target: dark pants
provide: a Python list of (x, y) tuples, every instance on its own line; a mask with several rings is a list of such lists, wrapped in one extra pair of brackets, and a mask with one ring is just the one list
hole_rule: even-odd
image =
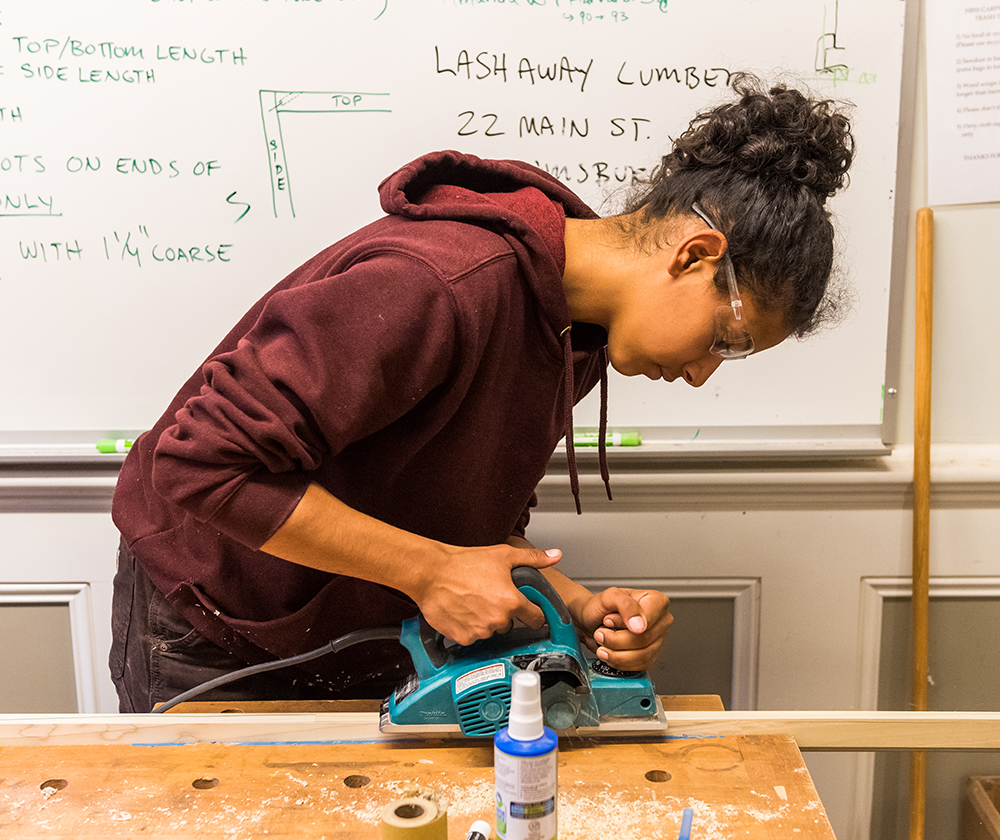
[[(214, 678), (247, 667), (246, 663), (200, 634), (168, 603), (122, 541), (118, 551), (118, 567), (114, 582), (112, 610), (112, 645), (109, 658), (111, 675), (119, 697), (119, 711), (123, 713), (143, 713), (187, 690)], [(333, 691), (328, 687), (311, 682), (306, 672), (291, 668), (245, 677), (192, 698), (199, 701), (287, 700), (375, 698), (387, 697), (408, 671), (398, 663), (387, 671), (345, 691)]]

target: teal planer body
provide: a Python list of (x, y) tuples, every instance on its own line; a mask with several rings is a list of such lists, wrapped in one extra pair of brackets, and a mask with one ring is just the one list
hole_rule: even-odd
[(443, 639), (420, 615), (404, 622), (399, 640), (409, 650), (415, 671), (382, 705), (380, 724), (381, 731), (460, 732), (465, 735), (491, 737), (506, 725), (510, 707), (512, 675), (518, 670), (532, 670), (540, 672), (545, 723), (554, 730), (606, 728), (617, 729), (663, 729), (666, 725), (662, 707), (646, 672), (622, 672), (584, 654), (566, 606), (544, 576), (533, 567), (521, 566), (512, 569), (512, 577), (519, 590), (542, 609), (548, 625), (540, 630), (518, 628), (466, 646), (446, 646)]

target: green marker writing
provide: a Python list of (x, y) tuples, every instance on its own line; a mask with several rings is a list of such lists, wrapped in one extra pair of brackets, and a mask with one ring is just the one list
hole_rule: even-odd
[(96, 446), (97, 450), (102, 453), (127, 453), (133, 444), (133, 440), (125, 439), (102, 439), (97, 441)]
[[(608, 431), (605, 436), (605, 445), (610, 446), (641, 446), (641, 434), (637, 431)], [(600, 438), (598, 431), (574, 431), (573, 442), (575, 446), (598, 446)]]

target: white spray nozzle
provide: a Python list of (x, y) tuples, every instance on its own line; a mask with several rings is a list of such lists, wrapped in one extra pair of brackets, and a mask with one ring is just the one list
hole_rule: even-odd
[(508, 724), (508, 733), (511, 738), (521, 741), (530, 741), (542, 737), (544, 733), (544, 725), (541, 704), (540, 674), (534, 671), (517, 671), (512, 678), (512, 693), (511, 706)]

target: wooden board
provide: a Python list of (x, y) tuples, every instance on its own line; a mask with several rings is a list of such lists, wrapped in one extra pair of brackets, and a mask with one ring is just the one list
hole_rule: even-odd
[[(449, 838), (462, 840), (474, 819), (493, 820), (493, 748), (490, 741), (415, 741), (386, 743), (150, 746), (21, 746), (0, 749), (0, 837), (37, 838), (105, 838), (137, 835), (158, 838), (301, 838), (335, 840), (380, 838), (380, 809), (413, 784), (438, 791), (449, 801)], [(794, 741), (787, 736), (731, 736), (710, 738), (666, 738), (654, 741), (562, 739), (559, 748), (559, 835), (562, 840), (590, 838), (677, 838), (683, 808), (695, 810), (693, 837), (699, 840), (783, 840), (834, 840), (834, 835)]]
[[(188, 744), (218, 742), (237, 744), (250, 742), (293, 743), (342, 740), (388, 743), (411, 736), (379, 732), (377, 712), (362, 711), (339, 713), (283, 713), (127, 715), (0, 715), (0, 747), (29, 745), (52, 746), (119, 744)], [(735, 735), (788, 735), (804, 750), (1000, 750), (1000, 713), (940, 712), (913, 712), (783, 711), (767, 712), (667, 711), (668, 724), (666, 734), (673, 737), (703, 737)]]

